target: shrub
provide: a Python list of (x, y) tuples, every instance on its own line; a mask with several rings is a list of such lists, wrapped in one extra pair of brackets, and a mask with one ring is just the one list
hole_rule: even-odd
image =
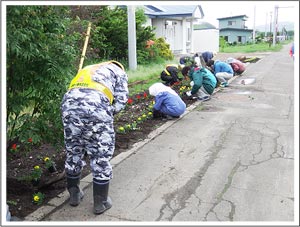
[(61, 131), (61, 121), (59, 117), (59, 108), (62, 96), (66, 89), (66, 85), (69, 81), (70, 76), (75, 73), (74, 67), (72, 67), (78, 54), (78, 49), (74, 47), (76, 43), (78, 36), (69, 33), (67, 29), (70, 25), (69, 14), (68, 8), (61, 6), (7, 6), (7, 120), (8, 140), (11, 141), (17, 138), (23, 140), (29, 136), (37, 140), (58, 138), (56, 133)]

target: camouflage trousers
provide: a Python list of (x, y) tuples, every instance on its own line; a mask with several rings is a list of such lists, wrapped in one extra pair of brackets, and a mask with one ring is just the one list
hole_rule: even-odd
[(115, 147), (115, 135), (113, 125), (113, 116), (107, 108), (103, 108), (103, 106), (99, 106), (92, 111), (88, 108), (68, 108), (67, 104), (62, 104), (62, 118), (64, 129), (64, 138), (66, 153), (65, 169), (68, 177), (75, 177), (81, 174), (82, 170), (86, 163), (83, 159), (86, 152), (89, 157), (91, 170), (94, 178), (98, 180), (110, 180), (112, 177), (112, 167), (110, 163)]

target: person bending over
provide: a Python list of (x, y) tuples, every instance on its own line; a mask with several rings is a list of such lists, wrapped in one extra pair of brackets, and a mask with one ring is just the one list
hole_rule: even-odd
[(155, 97), (155, 103), (153, 107), (153, 117), (156, 118), (168, 118), (166, 119), (178, 118), (184, 113), (186, 109), (186, 105), (179, 95), (171, 88), (167, 86), (162, 83), (159, 82), (154, 84), (149, 87), (149, 94)]

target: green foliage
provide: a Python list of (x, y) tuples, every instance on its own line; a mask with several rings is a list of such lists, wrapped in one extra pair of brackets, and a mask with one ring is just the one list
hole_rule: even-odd
[(224, 47), (222, 52), (229, 53), (245, 53), (260, 52), (273, 51), (277, 51), (281, 49), (282, 47), (282, 43), (278, 43), (273, 47), (274, 46), (269, 47), (269, 44), (264, 42), (259, 42), (261, 43), (254, 43), (256, 44), (251, 43), (243, 45), (229, 46)]
[(170, 45), (166, 43), (164, 38), (161, 37), (157, 39), (156, 38), (154, 46), (158, 49), (159, 49), (159, 54), (163, 59), (168, 60), (173, 60), (174, 58), (174, 56), (171, 50), (170, 49)]
[(70, 76), (74, 74), (74, 67), (72, 67), (78, 54), (78, 50), (75, 46), (78, 36), (69, 32), (67, 28), (71, 25), (68, 16), (68, 8), (61, 6), (7, 6), (7, 107), (8, 139), (12, 140), (18, 137), (28, 138), (28, 136), (33, 137), (39, 135), (42, 139), (52, 133), (57, 135), (52, 138), (57, 138), (58, 129), (61, 122), (59, 116), (59, 108), (62, 96), (66, 89), (66, 85), (69, 81)]
[(225, 47), (226, 47), (226, 41), (224, 37), (222, 36), (220, 36), (219, 39), (219, 47), (221, 48), (220, 51), (223, 52)]
[(97, 52), (98, 58), (103, 59), (114, 59), (120, 61), (126, 57), (128, 47), (127, 38), (127, 18), (126, 11), (118, 7), (111, 9), (107, 6), (103, 6), (99, 11), (94, 13), (94, 17), (100, 18), (95, 22), (93, 30), (91, 34), (90, 46)]
[[(117, 60), (126, 65), (128, 57), (128, 34), (127, 9), (125, 8), (116, 7), (112, 9), (107, 6), (103, 6), (99, 11), (93, 13), (93, 17), (98, 19), (94, 24), (93, 30), (91, 34), (90, 47), (91, 45), (90, 51), (94, 52), (91, 55), (99, 59), (113, 59)], [(138, 64), (144, 64), (157, 59), (152, 59), (146, 47), (147, 40), (156, 38), (155, 37), (152, 27), (143, 25), (146, 21), (146, 17), (142, 9), (136, 9), (136, 37), (137, 59)]]
[[(53, 6), (18, 5), (7, 7), (7, 66), (7, 134), (8, 144), (17, 143), (20, 147), (31, 137), (33, 146), (41, 142), (58, 143), (63, 143), (63, 133), (60, 112), (60, 103), (70, 81), (77, 71), (77, 67), (81, 54), (88, 22), (92, 22), (91, 35), (86, 55), (85, 64), (98, 62), (102, 60), (113, 59), (118, 60), (126, 66), (128, 55), (127, 14), (126, 8), (102, 6)], [(147, 19), (142, 9), (136, 9), (137, 52), (138, 64), (161, 63), (165, 59), (173, 59), (173, 55), (163, 38), (156, 39), (151, 26), (143, 26)], [(149, 48), (145, 47), (148, 40), (154, 40), (155, 44)], [(155, 73), (156, 80), (159, 73)], [(141, 76), (145, 76), (145, 72)]]

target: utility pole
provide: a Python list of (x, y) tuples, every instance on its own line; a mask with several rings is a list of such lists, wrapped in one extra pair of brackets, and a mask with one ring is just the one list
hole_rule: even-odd
[(272, 33), (272, 12), (270, 12), (270, 37)]
[(136, 27), (135, 14), (135, 10), (134, 6), (128, 5), (127, 8), (128, 29), (128, 52), (129, 68), (130, 70), (134, 70), (137, 68), (137, 64), (136, 45)]
[(255, 43), (256, 39), (255, 41), (256, 35), (255, 28), (256, 30), (255, 26), (256, 12), (256, 6), (254, 6), (254, 19), (253, 32), (253, 43)]
[(276, 5), (274, 9), (274, 17), (273, 32), (273, 46), (277, 45), (276, 44), (277, 34), (277, 30), (278, 22), (277, 24), (278, 18), (278, 6)]
[(266, 18), (265, 31), (265, 39), (267, 37), (267, 33), (268, 21), (268, 13), (266, 13)]
[(273, 46), (275, 46), (276, 42), (278, 27), (278, 9), (281, 8), (295, 8), (292, 6), (279, 7), (278, 5), (275, 5), (274, 12), (274, 21), (273, 36)]

